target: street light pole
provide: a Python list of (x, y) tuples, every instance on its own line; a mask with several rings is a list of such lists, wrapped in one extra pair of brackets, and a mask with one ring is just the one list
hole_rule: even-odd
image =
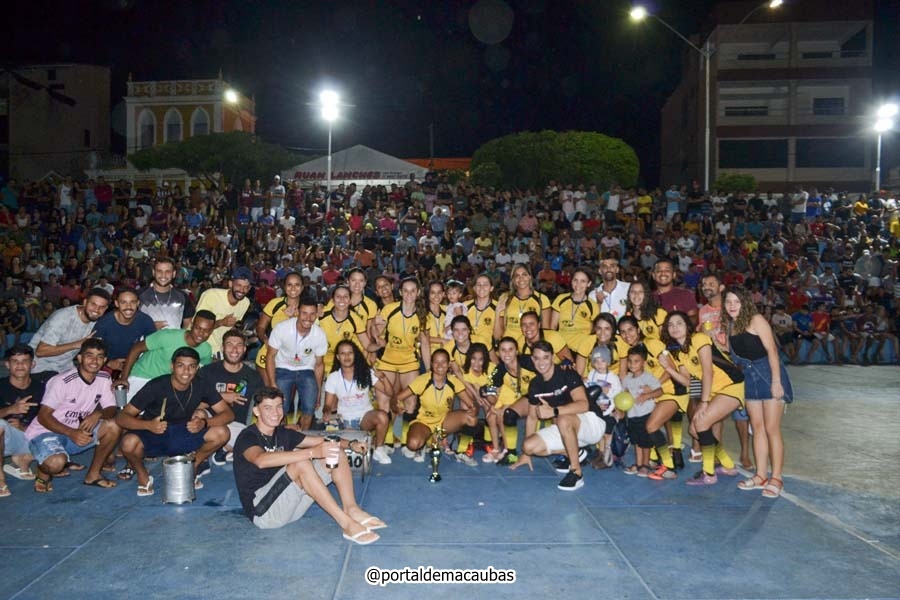
[(321, 116), (328, 124), (328, 144), (327, 167), (326, 200), (326, 216), (330, 211), (332, 175), (332, 144), (333, 122), (339, 117), (339, 97), (337, 93), (332, 90), (323, 90), (320, 95), (320, 100)]
[(876, 162), (875, 175), (875, 193), (877, 194), (880, 189), (881, 177), (881, 167), (882, 137), (884, 133), (893, 129), (894, 123), (892, 118), (898, 114), (898, 105), (891, 103), (881, 105), (877, 112), (877, 120), (874, 125), (874, 130), (878, 133), (877, 140)]

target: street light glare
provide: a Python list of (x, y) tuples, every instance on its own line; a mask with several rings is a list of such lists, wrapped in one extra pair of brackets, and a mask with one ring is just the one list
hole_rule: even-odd
[(336, 120), (339, 115), (338, 106), (335, 104), (323, 104), (321, 111), (321, 115), (324, 120), (328, 122), (332, 122)]
[(339, 102), (339, 95), (335, 91), (331, 90), (325, 90), (320, 93), (320, 101), (323, 106), (331, 106), (336, 107)]
[(877, 121), (874, 126), (875, 131), (880, 134), (889, 131), (893, 129), (894, 123), (892, 119), (886, 118), (882, 118)]
[(632, 8), (629, 14), (632, 20), (640, 21), (646, 18), (647, 14), (647, 10), (643, 6), (637, 5)]
[(898, 111), (898, 106), (892, 103), (888, 103), (881, 106), (878, 110), (877, 115), (879, 119), (890, 119), (897, 115)]
[(768, 5), (770, 9), (774, 9), (779, 7), (783, 4), (783, 0), (771, 0)]
[(231, 104), (237, 104), (239, 100), (238, 94), (235, 90), (231, 89), (227, 89), (224, 93), (224, 97), (225, 101)]

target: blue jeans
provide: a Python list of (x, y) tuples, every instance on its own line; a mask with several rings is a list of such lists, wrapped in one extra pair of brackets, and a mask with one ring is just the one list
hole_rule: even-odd
[(284, 395), (284, 410), (286, 415), (290, 414), (291, 403), (296, 413), (297, 402), (292, 402), (295, 387), (299, 398), (300, 415), (310, 415), (314, 414), (319, 391), (313, 370), (294, 370), (282, 368), (276, 368), (276, 385)]

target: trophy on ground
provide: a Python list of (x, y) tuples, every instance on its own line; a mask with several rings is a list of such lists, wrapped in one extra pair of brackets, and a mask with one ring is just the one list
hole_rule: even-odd
[(432, 472), (429, 478), (430, 482), (435, 483), (441, 481), (441, 476), (439, 472), (439, 469), (442, 452), (441, 444), (445, 436), (445, 432), (442, 427), (438, 426), (432, 433), (430, 447), (431, 465)]

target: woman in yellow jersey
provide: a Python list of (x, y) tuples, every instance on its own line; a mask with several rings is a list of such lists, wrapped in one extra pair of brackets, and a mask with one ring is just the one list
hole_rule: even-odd
[[(384, 352), (375, 367), (383, 373), (392, 395), (383, 394), (376, 391), (377, 406), (382, 410), (389, 410), (392, 397), (396, 398), (418, 376), (420, 359), (419, 350), (424, 334), (420, 317), (420, 288), (416, 279), (406, 279), (401, 284), (401, 300), (390, 304), (382, 309), (377, 320), (379, 339), (384, 348)], [(373, 341), (368, 349), (373, 352), (378, 349), (379, 344)]]
[(284, 284), (284, 297), (276, 298), (269, 301), (263, 309), (256, 326), (256, 333), (262, 345), (257, 354), (255, 361), (256, 368), (261, 377), (266, 381), (266, 357), (268, 336), (274, 326), (282, 321), (299, 316), (299, 299), (303, 290), (302, 277), (298, 272), (291, 272), (285, 275)]
[[(524, 367), (521, 363), (518, 351), (518, 344), (515, 338), (505, 336), (499, 341), (497, 353), (501, 364), (490, 371), (490, 392), (485, 398), (491, 409), (486, 411), (488, 423), (491, 428), (502, 428), (503, 449), (496, 447), (492, 461), (502, 465), (510, 465), (516, 462), (515, 452), (518, 436), (517, 423), (520, 418), (527, 416), (529, 405), (525, 397), (532, 382), (536, 375), (536, 371)], [(499, 438), (495, 440), (495, 447), (499, 445)]]
[(480, 342), (490, 349), (493, 348), (493, 334), (497, 308), (497, 303), (492, 299), (493, 281), (487, 274), (481, 274), (476, 277), (473, 286), (473, 299), (466, 302), (468, 319), (472, 327), (471, 336), (473, 342)]
[(451, 332), (452, 338), (444, 343), (441, 347), (448, 352), (451, 358), (451, 363), (450, 367), (452, 374), (459, 378), (463, 378), (463, 366), (473, 342), (471, 340), (471, 327), (468, 317), (461, 315), (457, 315), (451, 322)]
[[(350, 290), (350, 310), (358, 317), (362, 320), (367, 331), (372, 321), (378, 312), (378, 309), (375, 301), (365, 295), (365, 291), (367, 280), (365, 273), (361, 268), (352, 268), (347, 275), (347, 285)], [(330, 310), (333, 306), (330, 300), (324, 308), (322, 312)]]
[(427, 285), (425, 322), (424, 329), (426, 336), (422, 346), (422, 355), (425, 368), (429, 368), (429, 362), (432, 349), (440, 348), (446, 340), (443, 335), (446, 312), (443, 304), (445, 299), (445, 285), (439, 281), (434, 281)]
[[(699, 442), (703, 457), (703, 469), (692, 479), (688, 481), (688, 485), (711, 485), (717, 482), (717, 473), (732, 476), (737, 474), (733, 461), (724, 451), (712, 430), (712, 426), (726, 417), (733, 411), (744, 406), (744, 379), (740, 369), (721, 353), (706, 334), (701, 332), (692, 333), (691, 321), (687, 314), (681, 311), (672, 311), (667, 317), (663, 327), (662, 340), (669, 352), (660, 357), (660, 362), (672, 378), (686, 387), (690, 385), (690, 376), (700, 379), (702, 389), (700, 402), (691, 422), (691, 433)], [(722, 465), (717, 468), (715, 462), (717, 457)]]
[[(575, 369), (582, 377), (586, 377), (591, 369), (590, 356), (594, 349), (600, 346), (606, 347), (610, 352), (611, 357), (608, 366), (609, 370), (618, 374), (620, 359), (626, 356), (617, 345), (616, 331), (617, 325), (616, 318), (610, 313), (601, 313), (592, 321), (592, 335), (586, 337), (590, 341), (573, 350), (575, 357)], [(622, 346), (627, 354), (627, 344)]]
[[(420, 462), (419, 457), (424, 458), (420, 452), (437, 427), (442, 427), (446, 433), (456, 433), (465, 426), (474, 426), (476, 422), (476, 406), (461, 380), (449, 373), (450, 359), (449, 355), (444, 349), (436, 349), (430, 358), (431, 370), (415, 378), (399, 396), (396, 401), (402, 406), (405, 414), (414, 417), (410, 424), (406, 445), (409, 450), (418, 453), (415, 461)], [(462, 410), (452, 410), (453, 401), (457, 395), (461, 401)]]
[(337, 285), (332, 292), (331, 301), (331, 309), (326, 309), (319, 319), (319, 325), (324, 332), (328, 343), (328, 350), (324, 358), (325, 373), (331, 372), (335, 357), (335, 352), (338, 342), (346, 340), (355, 343), (362, 351), (371, 344), (364, 323), (361, 318), (350, 310), (350, 301), (351, 293), (349, 287), (345, 285)]
[[(393, 280), (383, 274), (375, 278), (375, 285), (376, 303), (378, 311), (397, 300), (395, 293)], [(379, 314), (377, 311), (375, 317), (368, 323), (367, 330), (370, 340), (375, 340), (378, 336), (378, 332), (376, 322), (379, 318)], [(383, 348), (379, 348), (376, 352), (366, 352), (367, 359), (370, 364), (374, 364), (383, 352)]]
[(497, 317), (495, 321), (493, 335), (494, 339), (499, 339), (505, 335), (514, 336), (521, 336), (520, 318), (525, 312), (533, 311), (540, 315), (542, 328), (549, 328), (551, 315), (550, 301), (547, 296), (533, 288), (533, 279), (528, 267), (522, 264), (518, 264), (513, 267), (511, 274), (511, 287), (510, 292), (501, 295), (497, 304)]
[(475, 399), (489, 413), (490, 406), (485, 405), (486, 401), (482, 397), (482, 387), (490, 385), (490, 374), (493, 369), (493, 365), (490, 361), (488, 347), (479, 342), (474, 342), (470, 346), (461, 369), (462, 376), (460, 378), (463, 382), (471, 398)]
[(567, 364), (574, 364), (573, 356), (563, 337), (558, 331), (550, 330), (543, 330), (540, 326), (540, 319), (537, 313), (533, 311), (527, 311), (520, 317), (520, 324), (522, 332), (521, 336), (517, 336), (520, 354), (528, 356), (532, 355), (532, 348), (535, 343), (542, 340), (547, 341), (553, 347), (554, 364), (566, 363)]
[[(574, 350), (590, 342), (593, 321), (600, 311), (599, 305), (589, 299), (588, 294), (592, 281), (592, 273), (581, 267), (577, 267), (573, 272), (571, 283), (572, 292), (560, 294), (553, 302), (551, 306), (551, 320), (550, 329), (559, 331), (569, 348)], [(589, 356), (590, 349), (585, 349)]]
[(626, 302), (626, 313), (634, 316), (638, 323), (643, 337), (649, 339), (661, 339), (660, 330), (667, 314), (665, 310), (659, 306), (654, 294), (650, 293), (648, 285), (643, 281), (639, 280), (631, 283), (629, 287)]
[[(647, 349), (646, 369), (662, 384), (662, 395), (656, 398), (653, 411), (648, 417), (646, 428), (651, 443), (656, 450), (661, 464), (649, 477), (655, 480), (677, 479), (675, 470), (676, 452), (668, 448), (666, 435), (662, 429), (677, 413), (686, 411), (688, 402), (688, 390), (669, 375), (660, 363), (660, 356), (667, 352), (665, 346), (659, 339), (645, 338), (639, 327), (639, 322), (634, 316), (626, 315), (619, 320), (618, 326), (620, 337), (630, 348), (642, 345)], [(619, 379), (624, 379), (626, 371), (624, 361), (620, 361)], [(679, 462), (683, 467), (683, 459)]]

